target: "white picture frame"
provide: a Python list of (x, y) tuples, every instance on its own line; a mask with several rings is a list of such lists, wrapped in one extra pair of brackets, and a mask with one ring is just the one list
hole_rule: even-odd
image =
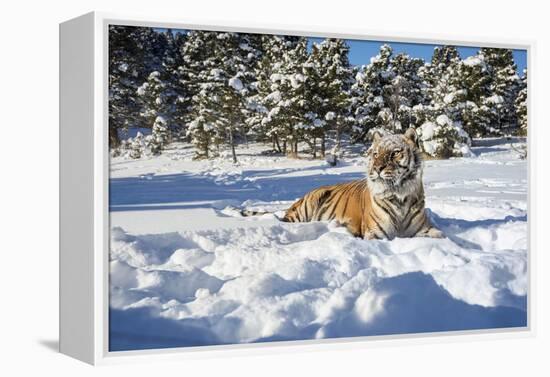
[[(535, 45), (533, 41), (506, 39), (468, 38), (464, 40), (456, 36), (416, 34), (391, 34), (375, 31), (332, 28), (321, 29), (309, 26), (261, 25), (253, 23), (207, 22), (179, 19), (138, 17), (127, 15), (92, 12), (60, 24), (60, 352), (91, 364), (101, 364), (158, 359), (175, 359), (235, 355), (252, 355), (325, 349), (342, 349), (378, 346), (390, 344), (412, 344), (535, 336), (534, 267), (536, 252), (533, 243), (533, 227), (532, 220), (535, 216), (534, 163), (529, 158), (528, 169), (529, 286), (527, 298), (527, 324), (526, 328), (462, 331), (447, 333), (430, 333), (262, 343), (195, 347), (138, 351), (108, 352), (108, 246), (109, 234), (108, 201), (109, 156), (108, 147), (108, 52), (108, 24), (187, 29), (245, 32), (406, 42), (514, 48), (527, 50), (528, 84), (529, 91), (536, 73), (531, 69)], [(528, 147), (532, 150), (536, 129), (532, 122), (532, 112), (529, 111)], [(533, 103), (530, 94), (528, 108)]]

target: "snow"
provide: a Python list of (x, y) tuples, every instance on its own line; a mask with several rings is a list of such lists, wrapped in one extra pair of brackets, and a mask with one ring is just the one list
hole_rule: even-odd
[(265, 97), (265, 101), (277, 103), (281, 101), (281, 94), (278, 90), (271, 93)]
[(229, 79), (229, 84), (233, 89), (237, 91), (241, 91), (244, 87), (242, 82), (239, 78), (235, 77), (233, 77)]
[(453, 123), (447, 115), (443, 114), (442, 114), (436, 117), (436, 123), (441, 126), (452, 126), (453, 124)]
[(426, 121), (419, 129), (421, 144), (421, 146), (424, 152), (432, 156), (437, 156), (439, 152), (438, 151), (444, 144), (446, 140), (440, 136), (441, 132), (447, 130), (455, 130), (458, 137), (453, 146), (453, 154), (458, 156), (467, 157), (471, 157), (474, 155), (470, 148), (471, 140), (468, 134), (463, 130), (462, 125), (458, 122), (454, 122), (445, 114), (441, 114), (436, 117), (435, 122)]
[(270, 81), (275, 82), (282, 81), (284, 80), (284, 76), (282, 74), (276, 73), (272, 73), (270, 77)]
[(484, 66), (485, 63), (482, 56), (478, 55), (476, 55), (468, 57), (462, 61), (463, 64), (467, 66), (473, 67), (474, 66)]
[(435, 131), (437, 125), (432, 122), (425, 122), (421, 127), (421, 140), (426, 141), (433, 139)]
[(142, 85), (138, 87), (137, 92), (138, 95), (141, 96), (145, 95), (146, 92), (148, 87), (149, 87), (149, 83), (146, 82), (142, 84)]
[(486, 97), (486, 102), (492, 104), (498, 105), (504, 103), (504, 100), (502, 96), (497, 95), (493, 95), (487, 98)]
[(294, 75), (289, 75), (289, 79), (292, 87), (295, 89), (299, 88), (306, 79), (304, 75), (300, 74), (292, 74)]
[[(347, 152), (333, 168), (323, 160), (295, 159), (259, 154), (266, 146), (255, 144), (238, 149), (239, 165), (231, 164), (229, 156), (210, 160), (192, 161), (193, 151), (189, 145), (177, 144), (161, 156), (132, 160), (117, 157), (111, 159), (110, 200), (111, 241), (110, 246), (110, 346), (115, 350), (390, 334), (526, 326), (527, 280), (527, 161), (518, 159), (508, 142), (499, 139), (475, 140), (472, 157), (425, 161), (424, 177), (427, 207), (433, 221), (447, 236), (443, 239), (423, 238), (367, 241), (355, 238), (338, 224), (322, 222), (302, 223), (282, 223), (278, 219), (292, 202), (311, 189), (323, 185), (364, 177), (364, 160), (359, 149)], [(243, 218), (235, 207), (272, 212), (262, 215)]]

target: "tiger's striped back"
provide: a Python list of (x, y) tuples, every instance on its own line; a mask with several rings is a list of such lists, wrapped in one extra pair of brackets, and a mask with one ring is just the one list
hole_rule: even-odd
[(293, 222), (328, 221), (336, 219), (343, 225), (347, 227), (351, 233), (358, 237), (362, 236), (362, 214), (366, 205), (369, 205), (368, 200), (364, 193), (368, 188), (365, 180), (359, 180), (350, 182), (328, 186), (321, 187), (310, 192), (293, 204), (287, 211), (282, 221)]

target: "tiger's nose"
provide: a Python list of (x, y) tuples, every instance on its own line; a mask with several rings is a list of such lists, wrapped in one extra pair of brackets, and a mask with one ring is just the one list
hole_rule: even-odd
[(392, 171), (394, 170), (386, 168), (379, 172), (379, 173), (381, 177), (386, 178), (392, 177), (394, 172)]

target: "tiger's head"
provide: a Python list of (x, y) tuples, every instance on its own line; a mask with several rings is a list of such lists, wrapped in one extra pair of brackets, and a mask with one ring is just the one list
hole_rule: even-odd
[(373, 142), (367, 153), (367, 180), (369, 188), (374, 195), (393, 195), (404, 196), (409, 194), (416, 189), (419, 184), (421, 185), (422, 163), (417, 145), (417, 135), (414, 128), (410, 128), (403, 134), (381, 136), (380, 132), (373, 135)]

